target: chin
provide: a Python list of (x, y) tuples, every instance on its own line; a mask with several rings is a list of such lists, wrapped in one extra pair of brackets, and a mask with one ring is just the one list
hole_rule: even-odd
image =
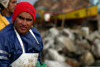
[(22, 35), (28, 34), (26, 33), (18, 33)]
[(26, 30), (21, 30), (20, 28), (19, 33), (20, 34), (24, 35), (28, 33), (28, 31)]
[(28, 33), (26, 32), (20, 32), (20, 34), (24, 35)]

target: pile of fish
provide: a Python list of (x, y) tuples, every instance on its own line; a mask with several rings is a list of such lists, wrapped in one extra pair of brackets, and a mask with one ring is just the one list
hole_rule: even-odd
[[(42, 57), (44, 58), (44, 61), (47, 65), (47, 67), (64, 67), (68, 66), (66, 67), (74, 67), (89, 66), (100, 66), (100, 32), (98, 31), (91, 32), (88, 27), (84, 27), (77, 29), (73, 30), (68, 28), (64, 28), (63, 30), (59, 30), (59, 29), (53, 27), (46, 31), (41, 33), (41, 35), (43, 39), (44, 48), (43, 49), (43, 53)], [(61, 64), (57, 66), (56, 65), (60, 63)], [(66, 65), (64, 66), (64, 63)], [(53, 66), (54, 64), (55, 66)]]

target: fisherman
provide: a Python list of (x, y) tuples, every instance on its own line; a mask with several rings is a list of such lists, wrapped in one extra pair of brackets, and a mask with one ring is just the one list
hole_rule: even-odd
[(39, 33), (33, 25), (35, 21), (35, 10), (33, 6), (34, 5), (29, 4), (31, 3), (25, 2), (21, 2), (17, 4), (14, 11), (12, 18), (12, 23), (8, 25), (3, 29), (0, 32), (0, 67), (35, 67), (36, 63), (36, 61), (40, 61), (38, 62), (41, 63), (40, 56), (41, 58), (41, 52), (43, 48), (42, 38), (41, 37)]

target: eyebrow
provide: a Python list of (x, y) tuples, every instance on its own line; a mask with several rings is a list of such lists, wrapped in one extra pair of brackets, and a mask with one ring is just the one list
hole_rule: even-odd
[(23, 16), (18, 15), (18, 19), (19, 18), (24, 20), (25, 19), (29, 21), (32, 21), (32, 19), (21, 17)]

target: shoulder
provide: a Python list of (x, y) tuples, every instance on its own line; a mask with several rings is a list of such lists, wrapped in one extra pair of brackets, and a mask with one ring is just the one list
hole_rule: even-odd
[[(13, 25), (10, 24), (8, 25), (0, 31), (0, 49), (4, 46), (6, 46), (6, 49), (7, 47), (10, 51), (10, 48), (8, 48), (13, 46), (13, 45), (11, 44), (15, 43), (16, 35), (13, 29)], [(1, 48), (1, 46), (2, 46), (2, 47)], [(12, 46), (11, 46), (11, 45), (12, 45)]]
[(36, 28), (35, 27), (31, 27), (31, 30), (34, 32), (38, 32)]
[(40, 34), (36, 28), (34, 27), (31, 28), (31, 29), (34, 34), (40, 36)]
[(13, 24), (8, 24), (7, 26), (0, 31), (0, 37), (11, 38), (11, 35), (12, 37), (14, 33)]

